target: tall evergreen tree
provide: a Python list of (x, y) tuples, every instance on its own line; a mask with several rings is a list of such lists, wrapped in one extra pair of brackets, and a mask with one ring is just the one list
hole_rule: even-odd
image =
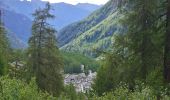
[(99, 69), (97, 73), (97, 77), (95, 81), (95, 85), (94, 83), (93, 88), (97, 94), (97, 95), (102, 96), (103, 94), (104, 93), (112, 90), (116, 87), (117, 83), (116, 84), (117, 78), (116, 76), (117, 72), (118, 60), (115, 55), (110, 53), (111, 54), (106, 54), (106, 57), (102, 65)]
[(132, 63), (132, 66), (138, 66), (136, 70), (136, 75), (139, 75), (142, 79), (146, 79), (150, 69), (153, 69), (156, 65), (157, 63), (155, 59), (155, 55), (157, 54), (156, 47), (157, 47), (153, 41), (154, 41), (154, 35), (156, 35), (156, 33), (153, 28), (154, 26), (154, 24), (153, 23), (156, 17), (156, 14), (157, 0), (129, 0), (128, 9), (129, 13), (127, 13), (126, 21), (125, 21), (128, 28), (127, 36), (128, 34), (129, 43), (128, 48), (131, 52), (132, 57), (133, 61), (137, 61)]
[(60, 55), (59, 50), (56, 43), (57, 43), (55, 33), (56, 35), (56, 30), (53, 28), (48, 24), (48, 20), (54, 18), (54, 16), (50, 14), (51, 7), (49, 3), (47, 3), (45, 8), (43, 9), (36, 10), (36, 11), (33, 15), (35, 18), (33, 22), (32, 31), (32, 35), (30, 39), (29, 40), (29, 66), (31, 66), (30, 70), (36, 77), (38, 86), (43, 90), (45, 90), (54, 95), (58, 96), (63, 88), (63, 80), (62, 76), (63, 68), (62, 60)]
[[(102, 66), (99, 70), (97, 76), (96, 82), (95, 83), (94, 88), (99, 95), (112, 89), (118, 84), (122, 81), (127, 83), (129, 86), (129, 88), (133, 90), (135, 84), (135, 80), (147, 81), (146, 80), (147, 78), (151, 71), (152, 71), (157, 67), (162, 67), (162, 48), (160, 36), (162, 36), (161, 33), (155, 31), (157, 28), (157, 23), (154, 23), (158, 15), (157, 12), (157, 8), (159, 3), (158, 0), (120, 0), (121, 2), (119, 3), (124, 3), (125, 5), (121, 11), (123, 11), (124, 16), (122, 20), (122, 24), (126, 30), (124, 32), (126, 33), (121, 33), (114, 36), (114, 40), (115, 40), (113, 49), (113, 53), (110, 54), (110, 57), (106, 57), (106, 61), (107, 63)], [(102, 77), (107, 77), (105, 81), (105, 78)], [(109, 80), (108, 82), (107, 80), (108, 78)], [(122, 6), (121, 4), (118, 5)], [(110, 75), (108, 74), (111, 73)]]
[(3, 24), (2, 17), (2, 11), (0, 8), (0, 75), (4, 75), (7, 71), (7, 68), (8, 64), (7, 66), (8, 57), (9, 53), (8, 55), (9, 51), (8, 53), (9, 49), (9, 45), (6, 32)]

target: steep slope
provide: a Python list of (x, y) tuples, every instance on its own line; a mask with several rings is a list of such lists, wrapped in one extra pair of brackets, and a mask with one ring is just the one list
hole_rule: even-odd
[(8, 38), (12, 48), (14, 48), (19, 49), (17, 48), (23, 49), (27, 47), (27, 44), (21, 40), (20, 41), (20, 37), (19, 39), (16, 34), (11, 32), (10, 33), (8, 29), (8, 35), (7, 33), (8, 37)]
[(96, 56), (96, 52), (95, 54), (94, 50), (105, 50), (112, 46), (113, 38), (114, 40), (113, 35), (115, 33), (120, 33), (121, 31), (121, 25), (119, 24), (119, 20), (122, 16), (118, 13), (117, 8), (118, 1), (117, 3), (116, 0), (111, 0), (103, 7), (97, 11), (92, 14), (86, 19), (77, 23), (75, 23), (66, 27), (61, 31), (59, 36), (58, 37), (59, 42), (61, 45), (59, 46), (63, 46), (60, 48), (67, 51), (79, 52), (82, 53), (86, 55), (92, 56)]
[(26, 43), (27, 42), (31, 32), (32, 21), (27, 17), (24, 15), (16, 13), (11, 11), (6, 10), (2, 10), (4, 11), (4, 16), (3, 18), (5, 26), (10, 32), (12, 34), (13, 32), (13, 34), (15, 33), (18, 38), (22, 41)]
[[(31, 2), (29, 1), (23, 0), (25, 1), (15, 0), (0, 0), (0, 9), (3, 9), (3, 14), (4, 12), (3, 18), (5, 25), (9, 32), (9, 36), (14, 36), (15, 33), (15, 38), (10, 38), (10, 41), (12, 41), (12, 46), (15, 47), (26, 47), (28, 40), (28, 39), (31, 34), (31, 27), (33, 18), (32, 15), (33, 12), (40, 7), (40, 8), (44, 7), (44, 6), (46, 2), (44, 2), (40, 0), (32, 0)], [(75, 5), (68, 4), (64, 3), (56, 3), (52, 4), (53, 9), (52, 13), (57, 17), (52, 21), (49, 22), (58, 30), (64, 26), (76, 21), (78, 21), (88, 16), (93, 10), (98, 9), (96, 8), (100, 6), (96, 6), (98, 5), (85, 4), (88, 9), (83, 8), (83, 6), (79, 7), (78, 7)], [(91, 7), (88, 7), (89, 6)], [(93, 7), (94, 6), (96, 7)], [(15, 42), (16, 41), (18, 42)], [(20, 45), (17, 45), (18, 44)]]
[(62, 46), (68, 43), (74, 39), (81, 34), (87, 31), (98, 24), (104, 20), (114, 12), (115, 12), (116, 8), (115, 10), (116, 3), (110, 1), (110, 2), (105, 5), (105, 6), (91, 14), (90, 16), (83, 20), (79, 22), (75, 23), (72, 24), (67, 26), (60, 31), (58, 35), (58, 39), (60, 46)]
[(12, 47), (17, 48), (22, 48), (26, 47), (28, 39), (30, 35), (31, 31), (31, 27), (32, 21), (27, 17), (21, 14), (20, 14), (10, 11), (3, 9), (4, 10), (0, 9), (3, 11), (3, 16), (2, 18), (4, 25), (6, 28), (8, 34), (9, 40), (11, 43)]

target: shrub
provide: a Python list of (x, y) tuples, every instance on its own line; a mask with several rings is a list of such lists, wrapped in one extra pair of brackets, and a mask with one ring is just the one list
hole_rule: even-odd
[(143, 85), (145, 84), (139, 84), (141, 85), (136, 85), (136, 87), (133, 91), (128, 89), (127, 85), (122, 85), (117, 88), (112, 92), (106, 93), (102, 95), (104, 96), (98, 97), (99, 96), (94, 96), (91, 98), (89, 99), (92, 100), (158, 100), (156, 99), (160, 100), (158, 99), (165, 100), (170, 100), (170, 96), (166, 95), (166, 93), (162, 92), (161, 97), (157, 97), (157, 96), (154, 91), (155, 91), (154, 89), (148, 86)]
[(9, 77), (5, 76), (6, 77), (1, 77), (0, 80), (0, 100), (56, 100), (58, 99), (52, 96), (47, 93), (45, 93), (39, 90), (36, 84), (35, 79), (35, 78), (32, 79), (28, 85), (27, 83), (20, 80), (14, 79), (16, 78), (10, 79)]

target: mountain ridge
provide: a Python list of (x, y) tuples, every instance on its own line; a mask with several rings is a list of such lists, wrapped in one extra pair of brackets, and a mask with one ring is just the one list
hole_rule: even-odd
[[(43, 2), (39, 0), (33, 0), (32, 2), (26, 1), (12, 0), (3, 0), (5, 1), (0, 1), (1, 10), (2, 9), (4, 9), (4, 22), (7, 28), (10, 31), (10, 35), (12, 33), (15, 33), (17, 38), (25, 44), (27, 44), (29, 38), (31, 34), (31, 27), (32, 21), (33, 19), (32, 14), (36, 8), (40, 7), (42, 8), (45, 4), (47, 2)], [(53, 6), (52, 7), (57, 10), (53, 10), (52, 12), (56, 17), (56, 19), (55, 20), (50, 22), (54, 27), (55, 28), (58, 30), (64, 26), (70, 23), (83, 19), (91, 13), (93, 11), (88, 11), (84, 9), (80, 8), (70, 4), (62, 3), (55, 3), (51, 5)], [(11, 17), (12, 16), (16, 16), (18, 17), (16, 21), (16, 19)], [(10, 20), (10, 21), (8, 20), (9, 18)], [(25, 18), (26, 20), (26, 21), (24, 20)], [(20, 19), (22, 20), (17, 20)], [(98, 9), (97, 7), (96, 9)], [(10, 17), (9, 15), (10, 13)], [(17, 45), (16, 47), (18, 47)]]
[(93, 13), (85, 19), (79, 22), (75, 23), (72, 24), (62, 29), (59, 34), (58, 38), (60, 46), (60, 49), (65, 50), (63, 51), (79, 52), (85, 55), (94, 57), (97, 55), (96, 51), (101, 51), (110, 49), (113, 45), (114, 38), (114, 34), (119, 33), (122, 31), (122, 27), (119, 22), (122, 16), (118, 11), (118, 2), (117, 2), (114, 0), (110, 0), (108, 3), (98, 10)]
[[(69, 41), (73, 40), (76, 36), (81, 34), (82, 33), (86, 31), (92, 27), (96, 25), (101, 22), (101, 21), (107, 17), (108, 17), (109, 14), (113, 12), (112, 9), (113, 8), (114, 10), (114, 5), (113, 7), (110, 3), (109, 5), (110, 2), (106, 4), (107, 5), (94, 12), (85, 19), (79, 22), (73, 23), (65, 27), (61, 30), (60, 31), (58, 37), (59, 37), (58, 40), (61, 45), (59, 46), (63, 46), (63, 45), (68, 43)], [(82, 28), (80, 29), (78, 28), (82, 26), (81, 25), (84, 27), (84, 24), (87, 24), (88, 26), (84, 28)], [(66, 39), (65, 41), (65, 38), (69, 38), (68, 42)], [(110, 13), (105, 12), (105, 8), (106, 10)], [(96, 17), (97, 14), (100, 17)], [(61, 36), (64, 34), (66, 36)], [(93, 21), (96, 20), (95, 22)], [(71, 31), (72, 33), (69, 32)], [(69, 34), (71, 35), (68, 35)]]

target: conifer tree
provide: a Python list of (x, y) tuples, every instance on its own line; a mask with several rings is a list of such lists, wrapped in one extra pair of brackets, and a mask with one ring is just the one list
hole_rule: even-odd
[(113, 54), (106, 54), (106, 57), (103, 64), (102, 65), (99, 69), (97, 73), (98, 73), (97, 76), (97, 77), (95, 81), (95, 85), (94, 83), (93, 88), (97, 94), (97, 95), (102, 96), (104, 92), (107, 92), (112, 90), (116, 86), (115, 82), (116, 80), (115, 76), (117, 71), (116, 69), (117, 65), (117, 61), (115, 55), (113, 58)]
[(2, 11), (0, 8), (0, 75), (4, 75), (7, 71), (7, 68), (8, 64), (7, 66), (8, 57), (9, 53), (8, 55), (9, 51), (8, 53), (9, 49), (9, 46), (6, 32), (2, 21)]
[[(160, 33), (155, 32), (156, 28), (156, 24), (154, 22), (158, 15), (156, 12), (157, 8), (158, 0), (120, 0), (121, 2), (119, 3), (125, 3), (124, 7), (124, 9), (120, 11), (123, 11), (123, 15), (125, 15), (121, 21), (123, 26), (126, 26), (123, 28), (128, 29), (122, 33), (113, 36), (115, 41), (114, 44), (113, 51), (114, 52), (110, 53), (110, 56), (106, 56), (106, 62), (98, 71), (97, 78), (95, 82), (94, 88), (98, 94), (98, 95), (102, 95), (102, 93), (110, 91), (112, 89), (121, 82), (126, 82), (129, 86), (129, 88), (133, 90), (135, 84), (135, 80), (140, 80), (145, 82), (147, 77), (149, 73), (155, 69), (155, 67), (162, 67), (160, 57), (162, 54), (161, 50), (162, 52), (161, 46), (156, 43), (160, 43), (161, 41), (154, 37), (159, 37)], [(120, 5), (122, 4), (117, 4)], [(157, 42), (154, 41), (156, 40)]]
[(154, 35), (156, 35), (155, 29), (153, 28), (154, 26), (153, 22), (155, 21), (155, 18), (157, 18), (156, 9), (158, 2), (157, 4), (157, 0), (129, 0), (128, 12), (125, 18), (125, 27), (126, 25), (128, 29), (127, 34), (129, 41), (128, 50), (129, 50), (131, 54), (130, 53), (132, 59), (130, 60), (134, 61), (131, 66), (133, 67), (138, 66), (136, 70), (136, 75), (141, 77), (141, 78), (145, 80), (149, 72), (149, 70), (153, 69), (158, 62), (155, 59), (155, 58), (157, 54), (156, 47), (157, 47), (153, 41), (154, 41)]
[(63, 68), (62, 60), (60, 55), (59, 50), (56, 43), (57, 43), (55, 33), (56, 35), (56, 30), (49, 25), (48, 20), (54, 18), (54, 16), (50, 14), (51, 7), (49, 3), (47, 3), (45, 8), (36, 10), (34, 14), (33, 15), (35, 18), (33, 22), (32, 29), (32, 35), (30, 39), (29, 40), (29, 57), (28, 66), (30, 66), (30, 71), (36, 76), (37, 82), (38, 85), (40, 89), (47, 91), (52, 94), (58, 96), (63, 88), (63, 80), (62, 76)]

